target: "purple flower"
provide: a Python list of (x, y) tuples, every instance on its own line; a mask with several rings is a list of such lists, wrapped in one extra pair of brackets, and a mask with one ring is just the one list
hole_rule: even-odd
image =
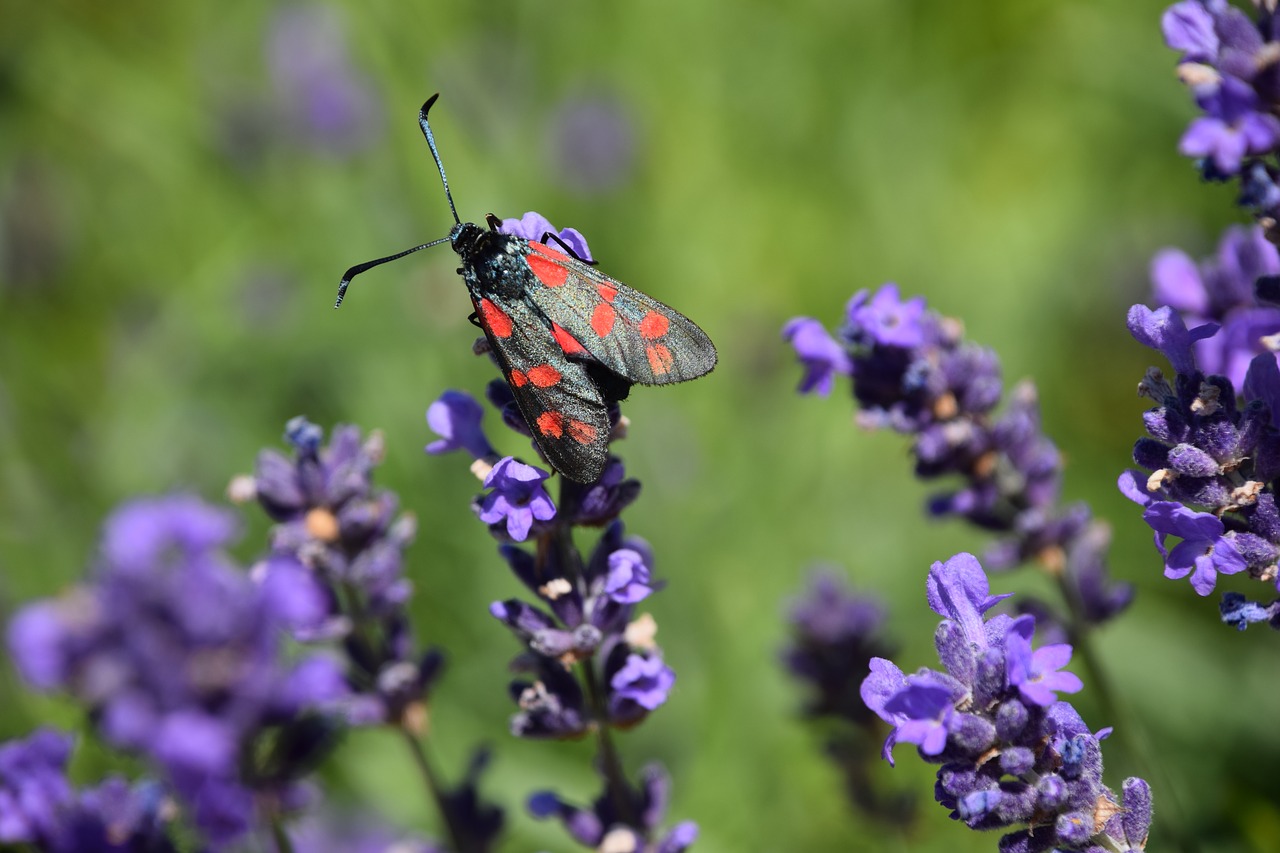
[[(541, 214), (531, 211), (519, 219), (510, 218), (502, 220), (500, 231), (534, 242), (542, 242), (545, 235), (550, 234), (557, 236), (566, 244), (579, 259), (589, 263), (593, 261), (585, 239), (581, 233), (571, 227), (559, 231)], [(549, 241), (554, 245), (554, 241)]]
[(885, 720), (896, 724), (895, 741), (917, 744), (923, 754), (933, 756), (941, 753), (946, 744), (948, 729), (954, 710), (953, 687), (930, 672), (906, 677), (906, 686), (884, 703)]
[(1194, 119), (1179, 142), (1179, 152), (1188, 156), (1211, 159), (1217, 170), (1224, 175), (1234, 175), (1239, 172), (1245, 155), (1261, 154), (1273, 149), (1280, 140), (1280, 119), (1263, 111), (1253, 88), (1246, 82), (1227, 75), (1214, 89), (1199, 98), (1202, 107), (1209, 115)]
[(333, 9), (320, 6), (293, 5), (279, 10), (271, 23), (266, 46), (267, 59), (281, 114), (286, 118), (290, 130), (298, 139), (319, 149), (341, 154), (351, 154), (367, 146), (374, 138), (381, 125), (376, 92), (366, 79), (354, 69), (348, 56), (342, 24)]
[(629, 700), (650, 711), (664, 704), (675, 681), (675, 674), (657, 655), (648, 657), (636, 654), (629, 654), (624, 665), (610, 679), (614, 701)]
[(1211, 336), (1218, 331), (1218, 324), (1208, 323), (1188, 330), (1181, 317), (1171, 308), (1166, 306), (1154, 311), (1139, 303), (1129, 310), (1127, 324), (1130, 332), (1139, 343), (1162, 352), (1178, 374), (1189, 374), (1195, 371), (1196, 365), (1192, 347), (1195, 342)]
[(925, 301), (921, 296), (902, 302), (896, 283), (884, 284), (873, 297), (865, 290), (858, 293), (851, 299), (846, 309), (846, 322), (855, 340), (866, 338), (881, 345), (907, 349), (920, 346), (925, 341)]
[(1005, 636), (1006, 662), (1006, 675), (1009, 686), (1017, 688), (1024, 701), (1045, 708), (1057, 701), (1056, 691), (1071, 693), (1079, 692), (1084, 684), (1074, 673), (1057, 671), (1071, 660), (1072, 648), (1068, 643), (1046, 645), (1032, 653), (1031, 640), (1035, 627), (1035, 617), (1026, 615), (1013, 620)]
[(50, 835), (57, 828), (59, 812), (71, 801), (72, 791), (65, 775), (65, 769), (71, 752), (72, 738), (48, 728), (42, 728), (31, 734), (27, 739), (0, 744), (0, 842), (11, 844), (21, 842), (34, 843)]
[(555, 507), (541, 483), (551, 475), (544, 470), (518, 462), (513, 457), (505, 457), (497, 463), (484, 480), (484, 487), (493, 490), (479, 499), (474, 507), (477, 515), (486, 524), (495, 525), (505, 522), (506, 533), (516, 542), (524, 541), (529, 535), (535, 521), (548, 521), (555, 517)]
[(1118, 822), (1095, 826), (1092, 810), (1104, 800), (1115, 807), (1104, 814), (1119, 814), (1118, 799), (1103, 783), (1100, 741), (1106, 731), (1093, 736), (1070, 704), (1056, 700), (1055, 691), (1074, 692), (1083, 686), (1073, 674), (1056, 671), (1070, 659), (1071, 648), (1063, 643), (1031, 651), (1035, 620), (1030, 615), (1012, 619), (1002, 614), (984, 620), (983, 613), (994, 603), (984, 571), (970, 555), (959, 555), (931, 569), (928, 595), (931, 608), (949, 617), (938, 626), (934, 641), (950, 674), (924, 669), (908, 677), (893, 662), (875, 657), (860, 691), (868, 706), (894, 727), (885, 744), (884, 757), (892, 763), (891, 749), (898, 740), (918, 744), (920, 755), (939, 764), (935, 793), (940, 804), (973, 829), (1011, 829), (1000, 841), (1000, 850), (1120, 849), (1115, 838), (1145, 830), (1150, 814), (1149, 790), (1141, 780), (1125, 781), (1139, 815), (1128, 828)]
[(1167, 9), (1162, 17), (1161, 24), (1166, 44), (1171, 48), (1182, 52), (1184, 61), (1207, 62), (1217, 59), (1219, 40), (1215, 30), (1214, 18), (1200, 0), (1184, 0)]
[[(294, 666), (281, 658), (281, 642), (290, 608), (281, 609), (248, 574), (237, 569), (221, 550), (233, 528), (225, 513), (183, 496), (131, 502), (112, 514), (105, 527), (101, 560), (89, 584), (56, 601), (37, 602), (18, 616), (8, 638), (20, 670), (34, 675), (41, 688), (63, 688), (87, 705), (102, 736), (113, 745), (145, 755), (157, 763), (194, 812), (195, 821), (212, 842), (223, 843), (249, 830), (256, 819), (253, 804), (257, 793), (283, 797), (295, 780), (286, 770), (313, 767), (316, 751), (328, 748), (323, 739), (308, 740), (310, 755), (298, 750), (305, 741), (290, 735), (303, 712), (314, 710), (346, 692), (342, 678), (331, 672), (326, 689), (297, 694), (293, 675), (306, 670), (313, 686), (326, 663), (310, 658)], [(259, 757), (282, 770), (267, 776), (242, 763), (246, 755)], [(260, 741), (295, 750), (287, 758), (275, 754)]]
[(576, 95), (566, 99), (555, 109), (549, 122), (549, 133), (560, 176), (565, 184), (584, 192), (599, 192), (608, 190), (625, 180), (633, 170), (635, 158), (635, 131), (632, 119), (622, 102), (613, 94)]
[(956, 622), (969, 642), (980, 649), (988, 643), (982, 616), (989, 609), (1013, 594), (990, 595), (988, 578), (975, 556), (962, 552), (945, 561), (932, 564), (926, 581), (927, 597), (931, 610)]
[(24, 739), (0, 744), (0, 845), (18, 844), (49, 853), (82, 853), (86, 851), (147, 851), (151, 853), (175, 853), (176, 848), (169, 837), (168, 826), (174, 810), (162, 787), (150, 780), (131, 785), (119, 777), (109, 777), (97, 786), (76, 791), (67, 780), (66, 773), (73, 738), (43, 727)]
[(653, 591), (649, 569), (645, 564), (641, 554), (629, 548), (624, 548), (610, 553), (608, 560), (608, 573), (605, 580), (605, 594), (614, 601), (625, 604), (634, 604), (649, 596)]
[(818, 320), (805, 317), (798, 317), (791, 320), (783, 327), (782, 335), (793, 347), (806, 372), (799, 386), (799, 393), (815, 392), (825, 397), (832, 391), (835, 374), (849, 375), (852, 370), (852, 365), (842, 346), (834, 340)]
[[(1144, 513), (1143, 518), (1155, 532), (1156, 544), (1166, 562), (1165, 576), (1172, 579), (1180, 579), (1190, 574), (1192, 586), (1199, 595), (1206, 596), (1214, 590), (1217, 574), (1236, 574), (1248, 566), (1230, 539), (1224, 536), (1225, 528), (1221, 520), (1213, 514), (1193, 511), (1177, 503), (1160, 501), (1151, 504)], [(1180, 537), (1184, 540), (1170, 550), (1165, 549), (1165, 541), (1169, 535)]]
[(428, 407), (426, 417), (430, 428), (443, 438), (426, 445), (426, 453), (440, 454), (463, 448), (475, 459), (495, 458), (497, 454), (481, 428), (483, 409), (471, 395), (459, 391), (447, 390)]

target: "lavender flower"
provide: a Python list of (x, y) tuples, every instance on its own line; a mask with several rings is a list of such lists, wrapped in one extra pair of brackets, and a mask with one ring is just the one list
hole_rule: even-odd
[(1240, 179), (1240, 205), (1252, 209), (1264, 226), (1273, 227), (1280, 204), (1280, 193), (1276, 187), (1277, 170), (1266, 159), (1280, 149), (1280, 120), (1275, 114), (1280, 101), (1280, 77), (1275, 73), (1276, 55), (1274, 38), (1279, 22), (1275, 4), (1263, 4), (1253, 20), (1224, 0), (1184, 0), (1167, 9), (1161, 23), (1167, 45), (1181, 54), (1178, 68), (1181, 80), (1189, 87), (1203, 115), (1193, 120), (1178, 144), (1181, 153), (1196, 158), (1203, 175), (1210, 180)]
[(994, 353), (962, 340), (959, 324), (928, 311), (922, 298), (903, 300), (895, 284), (887, 284), (875, 293), (860, 291), (848, 303), (845, 321), (833, 340), (814, 319), (796, 318), (783, 329), (807, 370), (801, 391), (828, 389), (837, 374), (850, 374), (861, 425), (888, 428), (913, 436), (917, 476), (926, 479), (958, 477), (959, 487), (931, 497), (928, 510), (935, 516), (956, 515), (1004, 537), (987, 551), (987, 563), (1002, 569), (1034, 558), (1059, 578), (1071, 613), (1072, 630), (1109, 619), (1125, 609), (1132, 597), (1132, 587), (1108, 580), (1104, 558), (1109, 536), (1084, 505), (1061, 506), (1059, 500), (1062, 460), (1055, 446), (1041, 431), (1035, 391), (1028, 382), (1016, 387), (1001, 416), (994, 415), (1002, 397), (1000, 366)]
[[(499, 552), (533, 598), (532, 602), (515, 598), (492, 603), (489, 614), (504, 623), (524, 648), (511, 667), (520, 676), (508, 686), (518, 709), (511, 721), (511, 732), (525, 738), (566, 739), (596, 735), (606, 792), (593, 812), (569, 807), (552, 794), (537, 795), (529, 806), (537, 816), (560, 814), (576, 841), (593, 847), (654, 851), (684, 850), (697, 834), (692, 824), (682, 824), (658, 842), (652, 838), (665, 803), (666, 783), (644, 783), (639, 794), (630, 787), (613, 743), (613, 731), (635, 726), (666, 702), (677, 677), (652, 639), (656, 628), (651, 617), (635, 615), (635, 606), (660, 588), (653, 578), (653, 558), (646, 542), (625, 536), (618, 516), (639, 495), (640, 483), (627, 477), (622, 460), (610, 455), (598, 481), (582, 484), (559, 477), (559, 498), (554, 505), (545, 489), (548, 473), (507, 456), (491, 466), (476, 450), (490, 445), (475, 438), (480, 417), (456, 392), (432, 405), (449, 408), (443, 449), (467, 448), (478, 461), (472, 468), (490, 491), (476, 500), (472, 508), (500, 542)], [(573, 229), (558, 231), (540, 215), (529, 212), (522, 220), (504, 220), (503, 230), (536, 241), (547, 233), (559, 235), (580, 258), (591, 258), (584, 239)], [(528, 436), (504, 381), (490, 384), (488, 396), (515, 432)], [(574, 539), (574, 528), (604, 528), (592, 551), (585, 559)], [(625, 422), (613, 404), (611, 439), (621, 438)], [(513, 545), (527, 540), (536, 546), (530, 551)], [(647, 780), (661, 771), (645, 771)], [(468, 443), (452, 436), (472, 436)]]
[(1220, 332), (1198, 339), (1194, 346), (1195, 360), (1204, 373), (1225, 375), (1237, 389), (1243, 385), (1249, 364), (1255, 356), (1264, 352), (1275, 353), (1268, 336), (1280, 331), (1280, 308), (1260, 305), (1255, 296), (1255, 283), (1262, 277), (1280, 275), (1280, 254), (1266, 238), (1261, 228), (1231, 227), (1223, 234), (1216, 256), (1196, 262), (1178, 249), (1164, 249), (1156, 255), (1151, 264), (1152, 293), (1155, 304), (1174, 308), (1188, 327), (1198, 327), (1211, 323), (1221, 326)]
[(267, 61), (279, 104), (279, 112), (287, 122), (287, 129), (300, 140), (320, 150), (343, 155), (357, 152), (372, 142), (380, 125), (380, 112), (375, 90), (353, 66), (348, 56), (341, 23), (334, 9), (322, 6), (293, 5), (278, 10), (271, 24), (266, 46)]
[(492, 491), (478, 499), (474, 507), (477, 517), (487, 524), (505, 527), (506, 534), (513, 540), (519, 542), (527, 539), (535, 522), (545, 522), (555, 518), (555, 507), (541, 483), (551, 475), (541, 469), (518, 462), (511, 457), (504, 457), (484, 478), (484, 487)]
[(511, 218), (503, 219), (499, 230), (504, 233), (520, 237), (535, 242), (543, 242), (543, 238), (549, 234), (554, 235), (564, 242), (576, 257), (590, 264), (593, 260), (586, 241), (580, 232), (573, 228), (557, 229), (541, 214), (529, 210), (519, 219)]
[(1031, 650), (1034, 617), (983, 616), (1006, 595), (990, 596), (987, 576), (974, 556), (962, 553), (930, 569), (927, 586), (930, 607), (944, 617), (935, 634), (935, 644), (945, 671), (925, 669), (908, 676), (888, 659), (875, 658), (860, 691), (867, 706), (895, 728), (885, 742), (884, 755), (892, 764), (892, 748), (902, 742), (915, 744), (922, 759), (939, 765), (935, 797), (971, 829), (1009, 829), (999, 842), (1002, 853), (1060, 850), (1143, 850), (1151, 818), (1150, 786), (1135, 777), (1124, 781), (1122, 799), (1103, 783), (1100, 741), (1107, 733), (1092, 734), (1071, 705), (1057, 698), (1059, 692), (1075, 692), (1083, 686), (1077, 677), (1058, 670), (1070, 660), (1071, 646), (1063, 644)]
[(233, 535), (235, 525), (226, 513), (187, 496), (135, 501), (114, 512), (105, 526), (101, 557), (90, 582), (59, 599), (37, 602), (21, 610), (9, 628), (9, 646), (20, 670), (37, 688), (66, 690), (89, 707), (99, 733), (112, 745), (145, 755), (159, 766), (210, 841), (220, 845), (241, 835), (296, 797), (296, 784), (332, 743), (333, 725), (319, 714), (345, 698), (346, 687), (332, 660), (320, 654), (289, 663), (281, 657), (282, 634), (300, 618), (306, 621), (314, 615), (294, 597), (287, 606), (231, 563), (221, 550)]
[[(1175, 579), (1190, 576), (1192, 586), (1200, 596), (1213, 592), (1218, 575), (1243, 573), (1274, 586), (1280, 554), (1280, 520), (1272, 482), (1280, 473), (1280, 432), (1276, 430), (1273, 406), (1280, 398), (1280, 373), (1273, 352), (1253, 356), (1239, 389), (1227, 376), (1203, 374), (1197, 363), (1198, 344), (1222, 332), (1211, 322), (1189, 330), (1180, 314), (1168, 305), (1153, 311), (1139, 304), (1130, 309), (1128, 325), (1136, 340), (1165, 354), (1177, 373), (1172, 385), (1157, 368), (1150, 368), (1138, 390), (1157, 404), (1143, 416), (1148, 436), (1135, 442), (1133, 460), (1148, 472), (1128, 471), (1118, 484), (1125, 495), (1144, 507), (1144, 519), (1155, 533), (1155, 543), (1165, 563), (1165, 576)], [(1270, 621), (1268, 606), (1234, 598), (1222, 603), (1223, 620), (1241, 629), (1254, 622)], [(1170, 535), (1183, 540), (1171, 549), (1165, 546)]]
[(566, 185), (583, 192), (606, 192), (628, 178), (633, 169), (635, 157), (635, 132), (632, 119), (621, 101), (611, 94), (575, 95), (565, 99), (553, 112), (548, 124), (550, 144), (561, 180)]
[(171, 810), (166, 793), (160, 784), (146, 780), (132, 785), (116, 775), (93, 787), (76, 790), (67, 779), (66, 768), (72, 749), (72, 737), (43, 727), (24, 739), (0, 743), (0, 844), (24, 844), (46, 853), (80, 853), (84, 851), (107, 850), (128, 853), (169, 853), (178, 849), (168, 837)]
[(320, 611), (293, 631), (302, 642), (340, 641), (347, 662), (345, 675), (354, 695), (343, 704), (347, 720), (355, 724), (388, 722), (417, 730), (423, 724), (426, 697), (442, 670), (443, 656), (438, 650), (418, 650), (405, 608), (413, 587), (403, 574), (404, 551), (417, 530), (411, 516), (397, 515), (397, 496), (374, 487), (372, 473), (383, 457), (382, 437), (376, 433), (363, 440), (356, 426), (336, 426), (327, 445), (322, 445), (323, 431), (301, 417), (288, 423), (285, 437), (294, 449), (293, 459), (271, 449), (260, 452), (254, 478), (232, 484), (239, 499), (255, 498), (277, 525), (271, 531), (272, 555), (257, 571), (286, 598), (299, 588), (297, 570), (321, 589)]

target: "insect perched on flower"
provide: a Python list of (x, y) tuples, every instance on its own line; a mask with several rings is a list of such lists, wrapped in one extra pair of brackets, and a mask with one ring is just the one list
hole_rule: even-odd
[(597, 481), (606, 465), (610, 430), (609, 405), (625, 398), (632, 384), (659, 385), (694, 379), (712, 371), (718, 358), (712, 341), (694, 322), (662, 303), (594, 269), (556, 235), (549, 232), (536, 242), (498, 231), (500, 222), (492, 213), (485, 218), (490, 230), (459, 219), (426, 114), (439, 95), (434, 95), (421, 107), (419, 122), (441, 176), (455, 223), (448, 236), (350, 268), (341, 280), (335, 307), (340, 306), (351, 279), (368, 269), (447, 241), (462, 259), (461, 272), (476, 310), (470, 319), (483, 330), (532, 436), (549, 462), (568, 479), (585, 483)]

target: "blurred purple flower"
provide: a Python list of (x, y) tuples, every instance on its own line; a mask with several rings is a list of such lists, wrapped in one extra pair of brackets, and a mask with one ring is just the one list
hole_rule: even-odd
[(841, 345), (835, 341), (818, 320), (805, 317), (798, 317), (791, 320), (783, 327), (782, 335), (792, 346), (805, 371), (798, 389), (801, 394), (813, 392), (825, 397), (832, 391), (835, 374), (849, 375), (852, 371), (852, 363)]
[(567, 98), (553, 111), (549, 120), (550, 142), (561, 183), (569, 188), (584, 192), (604, 192), (626, 180), (633, 170), (635, 157), (635, 132), (632, 119), (618, 98), (610, 95), (576, 95)]
[(335, 8), (323, 5), (289, 5), (275, 11), (266, 42), (267, 63), (281, 113), (299, 140), (318, 149), (342, 155), (353, 154), (373, 143), (381, 126), (381, 110), (375, 91), (365, 76), (353, 66), (349, 57), (341, 16)]

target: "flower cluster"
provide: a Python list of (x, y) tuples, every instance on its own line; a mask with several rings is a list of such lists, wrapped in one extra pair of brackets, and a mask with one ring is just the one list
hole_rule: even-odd
[(1000, 853), (1032, 853), (1036, 851), (1137, 851), (1145, 848), (1151, 817), (1151, 791), (1139, 777), (1125, 780), (1122, 799), (1103, 783), (1101, 741), (1110, 731), (1091, 733), (1073, 707), (1056, 694), (1077, 692), (1084, 686), (1075, 675), (1060, 670), (1071, 660), (1072, 647), (1063, 643), (1032, 649), (1035, 621), (1033, 616), (983, 615), (1008, 595), (990, 595), (987, 575), (975, 557), (963, 553), (932, 566), (926, 583), (929, 606), (943, 618), (935, 634), (935, 646), (945, 671), (922, 669), (908, 676), (888, 659), (874, 658), (860, 691), (865, 704), (894, 728), (884, 744), (883, 756), (893, 763), (892, 748), (899, 742), (915, 744), (922, 759), (939, 765), (935, 793), (939, 802), (972, 829), (1010, 829), (1000, 840)]
[[(473, 510), (501, 543), (499, 551), (533, 601), (515, 598), (491, 604), (490, 614), (505, 624), (525, 649), (512, 664), (520, 677), (509, 686), (518, 709), (511, 721), (512, 733), (526, 738), (565, 739), (596, 735), (600, 750), (598, 766), (606, 789), (591, 810), (575, 808), (546, 792), (535, 795), (529, 805), (536, 817), (559, 816), (575, 841), (596, 848), (674, 853), (689, 846), (697, 834), (694, 824), (680, 824), (659, 840), (654, 837), (665, 810), (667, 783), (661, 769), (647, 769), (637, 787), (626, 778), (611, 733), (637, 724), (665, 702), (676, 678), (653, 639), (657, 626), (648, 615), (636, 616), (636, 606), (661, 586), (653, 580), (653, 557), (645, 541), (625, 535), (619, 515), (639, 495), (640, 483), (627, 477), (622, 460), (611, 455), (598, 482), (582, 484), (559, 477), (559, 501), (553, 502), (544, 485), (550, 473), (509, 456), (498, 458), (481, 425), (483, 408), (463, 392), (448, 391), (428, 409), (428, 422), (442, 438), (426, 447), (431, 454), (463, 449), (477, 460), (473, 467), (488, 491), (473, 502)], [(501, 230), (537, 241), (546, 233), (558, 234), (580, 258), (591, 258), (583, 238), (574, 230), (558, 231), (539, 215), (530, 213), (520, 220), (504, 220)], [(504, 380), (489, 385), (488, 396), (508, 426), (526, 437), (528, 432)], [(574, 541), (574, 528), (604, 528), (594, 548), (585, 557)], [(614, 439), (621, 435), (621, 418), (614, 400), (611, 410)], [(527, 540), (536, 546), (531, 552), (517, 545)]]
[(387, 722), (414, 727), (421, 725), (427, 694), (442, 668), (443, 656), (437, 649), (419, 652), (404, 608), (413, 587), (403, 575), (404, 550), (417, 532), (413, 517), (399, 514), (396, 495), (373, 486), (372, 471), (383, 459), (382, 437), (376, 432), (363, 441), (357, 426), (337, 426), (325, 446), (321, 429), (300, 417), (287, 423), (285, 437), (293, 450), (292, 459), (270, 448), (260, 452), (252, 479), (238, 478), (231, 486), (232, 496), (240, 501), (252, 496), (276, 523), (270, 534), (271, 555), (257, 570), (270, 580), (282, 567), (303, 566), (323, 591), (323, 610), (316, 618), (295, 628), (295, 637), (304, 642), (339, 641), (347, 662), (347, 677), (355, 694), (347, 704), (347, 718), (355, 724)]
[(1180, 53), (1178, 71), (1181, 81), (1188, 86), (1203, 115), (1193, 120), (1179, 142), (1180, 153), (1195, 158), (1205, 179), (1220, 181), (1239, 180), (1239, 205), (1252, 211), (1269, 231), (1274, 228), (1280, 205), (1280, 189), (1274, 156), (1280, 146), (1280, 120), (1275, 114), (1280, 106), (1280, 50), (1276, 38), (1280, 31), (1275, 3), (1259, 3), (1253, 19), (1224, 0), (1184, 0), (1167, 9), (1161, 21), (1166, 45)]
[[(1280, 515), (1272, 482), (1280, 473), (1280, 433), (1273, 413), (1280, 410), (1280, 367), (1270, 351), (1253, 357), (1239, 390), (1225, 375), (1206, 375), (1197, 367), (1196, 345), (1219, 332), (1216, 323), (1189, 328), (1169, 305), (1156, 310), (1135, 304), (1128, 315), (1128, 328), (1139, 342), (1163, 353), (1176, 372), (1172, 385), (1159, 369), (1150, 367), (1138, 390), (1157, 404), (1143, 416), (1148, 436), (1136, 441), (1132, 459), (1149, 473), (1126, 470), (1119, 482), (1122, 493), (1144, 507), (1144, 519), (1155, 532), (1156, 545), (1165, 561), (1165, 576), (1176, 579), (1188, 577), (1197, 594), (1208, 595), (1213, 591), (1218, 575), (1244, 573), (1275, 586), (1280, 545)], [(1233, 594), (1222, 601), (1223, 620), (1242, 629), (1252, 622), (1267, 621), (1280, 628), (1275, 605), (1260, 605)], [(1165, 547), (1169, 536), (1183, 540), (1172, 548)]]
[[(403, 573), (404, 552), (417, 528), (411, 516), (398, 514), (398, 499), (392, 492), (374, 487), (373, 471), (383, 458), (382, 436), (376, 432), (364, 439), (356, 426), (335, 426), (326, 446), (321, 428), (300, 417), (287, 423), (285, 437), (293, 450), (292, 458), (268, 448), (259, 454), (254, 477), (234, 480), (230, 490), (238, 500), (253, 497), (276, 523), (271, 532), (271, 554), (255, 571), (269, 583), (282, 571), (301, 565), (321, 590), (323, 607), (304, 623), (294, 626), (293, 636), (302, 643), (337, 642), (343, 653), (349, 695), (340, 704), (347, 722), (358, 725), (384, 723), (399, 727), (412, 739), (426, 729), (428, 696), (443, 670), (444, 657), (440, 649), (419, 650), (405, 607), (413, 588)], [(485, 758), (480, 754), (462, 783), (455, 790), (434, 792), (456, 853), (478, 853), (489, 850), (503, 827), (503, 811), (481, 800), (476, 789)]]
[(1280, 275), (1280, 253), (1266, 238), (1260, 227), (1245, 228), (1237, 226), (1227, 229), (1221, 238), (1216, 256), (1195, 262), (1182, 250), (1169, 248), (1158, 252), (1151, 264), (1152, 297), (1156, 305), (1169, 306), (1178, 311), (1187, 327), (1213, 322), (1221, 326), (1217, 334), (1196, 341), (1194, 348), (1197, 364), (1204, 373), (1224, 375), (1237, 388), (1242, 387), (1249, 364), (1255, 355), (1275, 350), (1266, 343), (1280, 328), (1280, 307), (1260, 305), (1255, 295), (1255, 285), (1260, 278)]
[(783, 652), (783, 661), (793, 677), (808, 686), (810, 695), (803, 712), (809, 719), (832, 722), (824, 737), (827, 755), (839, 766), (851, 802), (869, 816), (901, 821), (910, 815), (910, 800), (889, 798), (871, 778), (868, 766), (875, 753), (872, 743), (880, 724), (862, 699), (858, 688), (872, 658), (887, 656), (892, 653), (882, 634), (886, 614), (883, 605), (873, 598), (855, 595), (837, 574), (826, 570), (815, 573), (805, 594), (793, 603), (790, 611), (791, 643)]
[(993, 352), (963, 340), (959, 323), (928, 311), (922, 298), (902, 300), (896, 286), (888, 283), (873, 294), (862, 290), (849, 301), (844, 322), (834, 339), (815, 318), (793, 318), (783, 330), (806, 371), (799, 390), (829, 394), (837, 374), (851, 376), (861, 426), (891, 429), (912, 436), (917, 476), (930, 480), (948, 476), (960, 477), (961, 487), (932, 497), (928, 511), (935, 516), (957, 515), (1002, 537), (984, 557), (993, 568), (1007, 568), (1028, 560), (1037, 559), (1059, 579), (1075, 625), (1102, 623), (1122, 611), (1132, 599), (1132, 587), (1110, 581), (1104, 562), (1110, 535), (1083, 504), (1063, 507), (1059, 503), (1062, 462), (1057, 449), (1041, 430), (1035, 388), (1026, 382), (1014, 389), (1001, 416), (994, 415), (1003, 395), (999, 361)]
[(67, 779), (66, 769), (72, 749), (72, 738), (45, 727), (22, 739), (0, 744), (0, 845), (25, 844), (47, 853), (80, 853), (84, 851), (109, 850), (125, 853), (167, 853), (179, 849), (168, 838), (170, 808), (164, 788), (154, 781), (132, 784), (114, 775), (93, 787), (76, 790)]
[(322, 593), (300, 565), (277, 567), (272, 577), (257, 583), (222, 551), (235, 534), (231, 515), (188, 496), (135, 501), (117, 510), (106, 522), (100, 559), (89, 583), (58, 599), (36, 602), (18, 613), (9, 629), (9, 645), (20, 671), (37, 689), (64, 689), (89, 708), (99, 734), (111, 745), (141, 754), (159, 767), (210, 842), (225, 843), (299, 805), (307, 792), (297, 784), (333, 743), (334, 723), (323, 713), (348, 693), (342, 674), (328, 655), (309, 655), (291, 663), (282, 657), (281, 640), (288, 627), (314, 622), (322, 607)]

